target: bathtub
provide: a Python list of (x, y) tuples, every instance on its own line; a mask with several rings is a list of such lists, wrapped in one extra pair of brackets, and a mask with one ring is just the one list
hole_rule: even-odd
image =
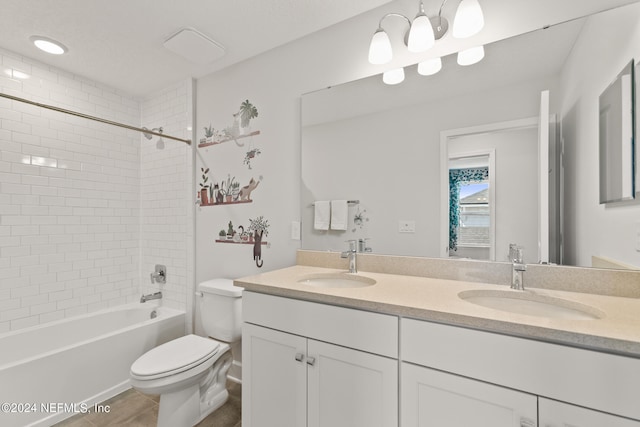
[(141, 354), (156, 346), (185, 334), (185, 312), (148, 303), (126, 305), (0, 335), (0, 426), (49, 426), (78, 413), (107, 409), (97, 404), (129, 388), (129, 368)]

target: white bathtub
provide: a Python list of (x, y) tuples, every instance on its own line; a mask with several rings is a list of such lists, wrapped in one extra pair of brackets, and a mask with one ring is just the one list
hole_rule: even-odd
[[(0, 426), (49, 426), (78, 413), (95, 410), (95, 404), (111, 397), (129, 388), (129, 369), (134, 360), (153, 347), (183, 335), (185, 331), (185, 312), (166, 308), (148, 302), (144, 304), (126, 305), (103, 311), (75, 317), (0, 335), (0, 421)], [(151, 318), (153, 310), (158, 317)]]

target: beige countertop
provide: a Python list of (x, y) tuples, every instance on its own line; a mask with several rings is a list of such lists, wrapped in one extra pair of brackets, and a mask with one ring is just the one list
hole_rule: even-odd
[(365, 272), (357, 274), (377, 281), (371, 286), (352, 288), (323, 288), (297, 283), (301, 279), (309, 275), (346, 272), (342, 270), (301, 265), (295, 266), (235, 280), (235, 284), (251, 291), (305, 300), (454, 325), (574, 346), (640, 358), (640, 299), (544, 289), (528, 289), (524, 291), (541, 298), (550, 297), (566, 300), (570, 304), (581, 304), (589, 307), (601, 317), (596, 319), (579, 320), (542, 317), (508, 312), (484, 307), (459, 298), (459, 292), (477, 289), (511, 292), (508, 286), (432, 278)]

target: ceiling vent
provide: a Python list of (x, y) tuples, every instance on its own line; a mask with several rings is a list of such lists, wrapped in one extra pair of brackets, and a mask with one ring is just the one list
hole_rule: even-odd
[(173, 52), (194, 63), (204, 65), (209, 64), (222, 57), (225, 53), (224, 48), (219, 44), (200, 32), (192, 28), (184, 28), (167, 38), (164, 43), (164, 47)]

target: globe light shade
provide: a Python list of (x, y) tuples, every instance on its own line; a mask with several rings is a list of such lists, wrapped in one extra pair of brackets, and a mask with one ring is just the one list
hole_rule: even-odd
[(410, 52), (419, 53), (424, 52), (431, 48), (435, 43), (435, 38), (433, 28), (429, 19), (424, 13), (418, 14), (411, 25), (408, 40), (408, 49)]
[(389, 37), (385, 31), (379, 28), (374, 34), (370, 43), (368, 59), (371, 64), (385, 64), (391, 61), (392, 57), (392, 49)]
[(462, 66), (466, 66), (474, 64), (482, 60), (485, 54), (483, 46), (479, 46), (471, 48), (458, 52), (457, 59), (457, 63)]
[(383, 73), (383, 82), (389, 85), (393, 85), (401, 83), (405, 77), (404, 68), (396, 68)]
[(418, 65), (418, 69), (417, 70), (420, 75), (427, 76), (433, 75), (437, 73), (441, 70), (442, 66), (442, 61), (440, 57), (420, 62)]
[(477, 0), (461, 0), (456, 12), (454, 20), (452, 33), (455, 38), (466, 38), (476, 34), (484, 27), (484, 19), (482, 10)]

